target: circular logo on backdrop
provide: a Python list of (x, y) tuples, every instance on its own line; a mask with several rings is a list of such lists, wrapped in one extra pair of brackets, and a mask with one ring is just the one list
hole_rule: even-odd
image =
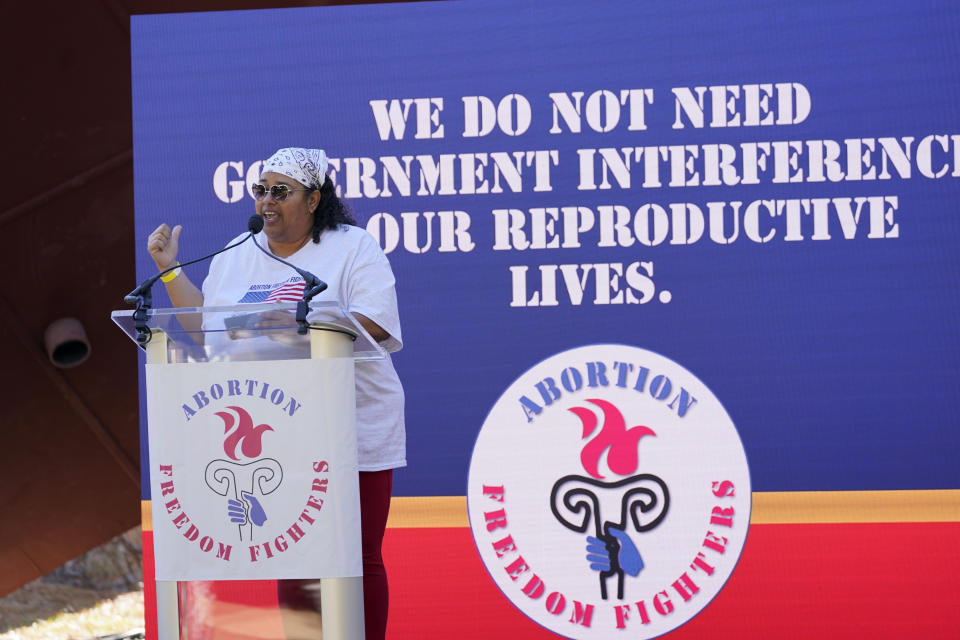
[(633, 346), (606, 344), (575, 348), (547, 358), (524, 373), (500, 396), (480, 430), (471, 460), (467, 499), (470, 524), (477, 549), (490, 576), (512, 604), (537, 623), (567, 638), (653, 638), (683, 625), (711, 602), (731, 575), (745, 542), (750, 519), (751, 487), (746, 456), (734, 424), (715, 395), (689, 371), (664, 356)]

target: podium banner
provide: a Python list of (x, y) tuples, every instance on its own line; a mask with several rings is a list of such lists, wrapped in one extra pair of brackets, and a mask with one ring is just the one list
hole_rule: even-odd
[(353, 577), (361, 575), (359, 499), (354, 418), (353, 360), (347, 357), (315, 360), (146, 365), (147, 384), (156, 576), (158, 580), (200, 580)]

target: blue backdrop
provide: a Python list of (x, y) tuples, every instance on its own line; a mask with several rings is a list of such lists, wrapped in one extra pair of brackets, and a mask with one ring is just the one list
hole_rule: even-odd
[[(403, 495), (464, 495), (470, 450), (487, 411), (516, 376), (547, 355), (589, 342), (621, 342), (657, 351), (687, 367), (722, 400), (741, 433), (757, 491), (958, 488), (960, 344), (958, 337), (960, 116), (960, 15), (952, 2), (738, 3), (503, 2), (480, 1), (143, 16), (132, 18), (133, 101), (138, 278), (155, 271), (143, 247), (148, 233), (162, 221), (184, 225), (181, 258), (211, 252), (242, 231), (253, 208), (246, 172), (280, 146), (322, 147), (338, 161), (336, 179), (360, 220), (388, 246), (390, 222), (419, 221), (419, 237), (406, 232), (388, 255), (396, 273), (405, 347), (394, 359), (407, 392), (408, 468), (396, 476), (396, 493)], [(595, 215), (592, 228), (579, 234), (579, 246), (496, 249), (498, 209), (523, 212), (523, 237), (532, 240), (539, 208), (584, 207)], [(706, 228), (696, 242), (672, 243), (671, 203), (691, 203), (704, 212)], [(459, 211), (469, 227), (455, 251), (441, 241), (441, 214), (432, 217), (432, 245), (420, 254), (404, 247), (426, 245), (425, 212)], [(605, 246), (600, 213), (617, 204), (639, 221), (628, 242)], [(499, 105), (501, 126), (472, 137), (464, 113), (477, 95)], [(521, 164), (519, 180), (496, 175), (494, 154), (530, 151), (549, 167), (537, 183), (532, 165)], [(708, 203), (724, 203), (728, 237), (739, 201), (740, 235), (726, 245), (711, 238)], [(716, 145), (730, 145), (737, 184), (709, 185)], [(747, 215), (750, 202), (804, 199), (812, 213), (770, 215), (766, 205)], [(839, 173), (815, 182), (821, 141), (836, 141)], [(410, 162), (413, 184), (407, 197), (391, 178), (383, 197), (385, 167)], [(410, 101), (403, 137), (376, 119), (377, 105), (401, 115)], [(451, 182), (421, 187), (419, 167), (436, 162)], [(556, 305), (538, 307), (529, 301), (542, 289), (541, 274), (556, 285)], [(580, 132), (554, 106), (575, 102), (581, 91)], [(544, 238), (572, 245), (561, 214)], [(743, 221), (773, 235), (767, 243), (750, 240)], [(703, 126), (688, 102), (677, 103), (684, 96), (703, 99)], [(600, 153), (607, 148), (609, 188), (601, 188)], [(743, 159), (757, 148), (768, 157), (763, 167)], [(630, 188), (611, 157), (618, 154), (630, 171)], [(659, 154), (659, 187), (645, 161)], [(641, 241), (664, 223), (665, 241)], [(856, 223), (857, 198), (873, 198), (879, 215), (865, 201)], [(193, 266), (187, 271), (198, 284), (207, 269)], [(767, 98), (754, 114), (750, 92)], [(580, 157), (593, 159), (593, 182)], [(757, 183), (743, 179), (753, 165)]]

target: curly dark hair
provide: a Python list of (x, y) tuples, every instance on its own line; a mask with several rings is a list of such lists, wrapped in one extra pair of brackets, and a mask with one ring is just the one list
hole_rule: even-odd
[(320, 202), (314, 212), (314, 221), (312, 233), (313, 242), (318, 243), (321, 234), (326, 230), (334, 230), (340, 225), (358, 226), (356, 220), (347, 204), (338, 198), (333, 184), (329, 176), (325, 176), (325, 180), (319, 191), (321, 197)]

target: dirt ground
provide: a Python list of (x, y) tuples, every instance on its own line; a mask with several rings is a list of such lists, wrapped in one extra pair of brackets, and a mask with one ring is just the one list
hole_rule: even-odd
[(80, 612), (112, 599), (121, 594), (142, 589), (142, 563), (139, 528), (135, 528), (74, 560), (47, 575), (0, 599), (0, 634), (41, 621), (47, 620), (59, 614)]
[(44, 583), (42, 579), (29, 584), (12, 594), (0, 599), (0, 634), (22, 627), (28, 626), (37, 621), (46, 620), (64, 612), (70, 613), (83, 611), (125, 592), (127, 590), (109, 589), (104, 590), (98, 589), (84, 588), (61, 584)]

